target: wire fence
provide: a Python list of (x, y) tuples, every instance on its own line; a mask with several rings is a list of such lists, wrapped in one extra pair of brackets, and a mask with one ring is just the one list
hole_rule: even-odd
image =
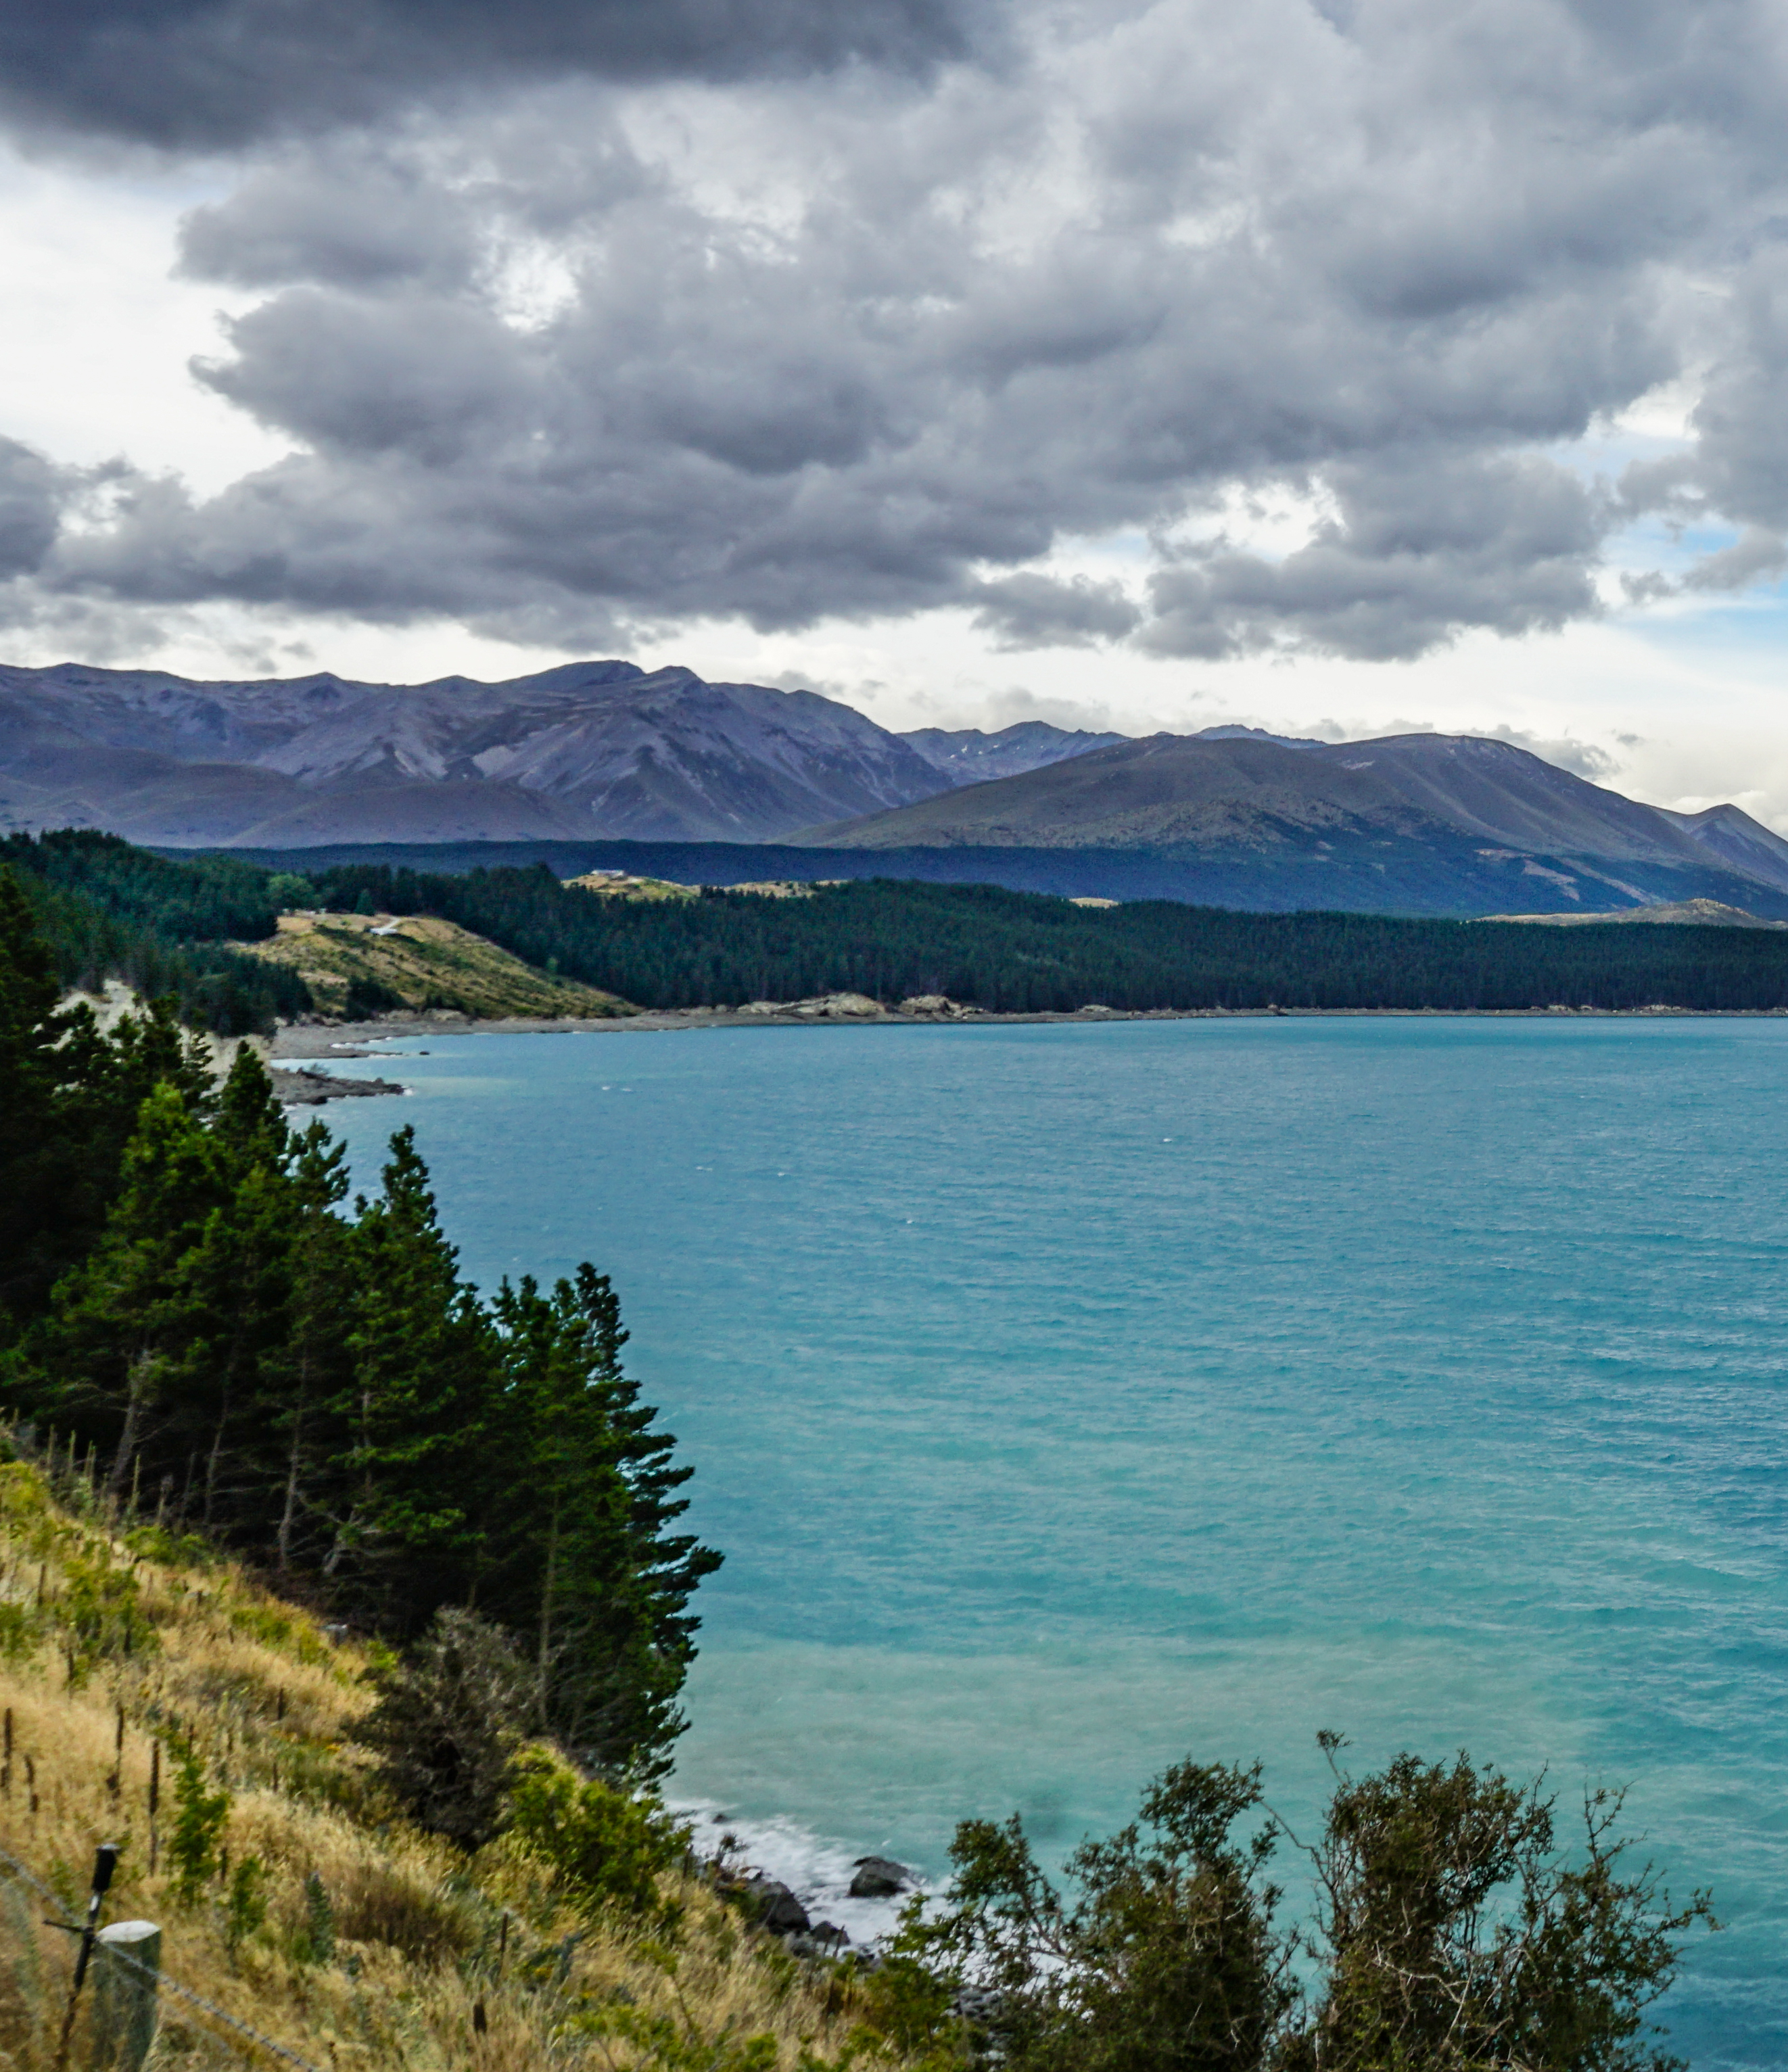
[[(113, 2055), (107, 2038), (95, 2029), (92, 1995), (78, 2002), (72, 1995), (81, 1931), (67, 1919), (70, 1904), (16, 1857), (0, 1849), (0, 1918), (8, 1947), (0, 1956), (0, 2049), (18, 2066), (47, 2072), (61, 2058), (72, 2067), (105, 2063)], [(239, 2062), (252, 2065), (273, 2061), (301, 2072), (322, 2072), (322, 2069), (224, 2008), (161, 1967), (146, 1965), (115, 1943), (105, 1946), (103, 1962), (177, 2000), (200, 2018), (208, 2039)]]

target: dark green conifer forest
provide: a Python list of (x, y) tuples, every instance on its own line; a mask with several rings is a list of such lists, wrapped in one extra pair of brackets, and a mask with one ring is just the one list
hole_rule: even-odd
[(409, 1131), (395, 1135), (377, 1194), (349, 1204), (342, 1150), (320, 1123), (289, 1124), (257, 1054), (245, 1044), (221, 1084), (166, 1001), (102, 1035), (86, 1008), (59, 1009), (58, 961), (13, 873), (0, 872), (0, 1392), (27, 1446), (76, 1462), (95, 1499), (145, 1533), (203, 1537), (370, 1630), (406, 1641), (444, 1606), (468, 1605), (504, 1630), (535, 1671), (540, 1725), (602, 1770), (647, 1780), (666, 1769), (696, 1625), (689, 1601), (721, 1557), (679, 1528), (688, 1474), (620, 1359), (627, 1338), (608, 1281), (589, 1264), (547, 1291), (527, 1279), (486, 1301), (462, 1278)]
[(1232, 1009), (1522, 1010), (1552, 1005), (1757, 1010), (1788, 1007), (1788, 931), (1654, 924), (1570, 928), (1338, 912), (1260, 914), (1153, 901), (1090, 910), (1065, 898), (997, 887), (871, 879), (817, 886), (811, 897), (774, 898), (712, 888), (695, 898), (647, 902), (600, 897), (561, 883), (544, 866), (434, 875), (373, 865), (347, 865), (321, 874), (316, 890), (331, 907), (438, 914), (485, 936), (536, 965), (614, 992), (643, 1008), (681, 1009), (855, 991), (892, 1005), (909, 996), (941, 993), (992, 1013), (1074, 1012), (1093, 1002), (1122, 1010)]
[[(1093, 1004), (1125, 1011), (1227, 1009), (1523, 1011), (1558, 1005), (1617, 1010), (1654, 1006), (1724, 1012), (1788, 1010), (1788, 929), (1654, 924), (1556, 927), (1332, 911), (1259, 913), (1149, 901), (1090, 910), (1061, 897), (980, 886), (866, 878), (814, 887), (811, 896), (778, 898), (711, 887), (688, 899), (630, 902), (563, 884), (544, 865), (448, 874), (375, 865), (339, 865), (308, 878), (224, 856), (162, 857), (88, 829), (0, 842), (0, 859), (14, 865), (64, 985), (97, 986), (107, 975), (123, 978), (145, 997), (171, 997), (181, 1020), (227, 1034), (270, 1027), (313, 1005), (299, 975), (230, 946), (264, 939), (285, 907), (438, 915), (482, 935), (541, 971), (600, 988), (647, 1009), (722, 1007), (852, 990), (887, 1003), (935, 993), (991, 1013), (1071, 1013)], [(351, 1014), (372, 1018), (399, 1004), (382, 986), (362, 978), (348, 1002)]]

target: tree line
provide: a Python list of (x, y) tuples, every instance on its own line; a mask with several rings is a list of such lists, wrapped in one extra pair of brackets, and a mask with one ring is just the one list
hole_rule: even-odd
[[(146, 997), (172, 996), (183, 1021), (230, 1034), (313, 1009), (302, 977), (228, 946), (265, 939), (290, 906), (436, 915), (474, 931), (541, 971), (607, 989), (645, 1009), (682, 1009), (856, 991), (890, 1004), (937, 993), (991, 1012), (1072, 1012), (1092, 1003), (1124, 1010), (1224, 1009), (1523, 1010), (1554, 1005), (1765, 1012), (1788, 1007), (1788, 931), (1649, 924), (1562, 927), (1338, 912), (1261, 914), (1151, 900), (1091, 910), (1062, 898), (995, 887), (869, 878), (815, 887), (810, 897), (778, 899), (710, 887), (688, 901), (629, 902), (562, 884), (545, 865), (450, 873), (351, 863), (303, 876), (227, 857), (164, 857), (88, 830), (0, 843), (0, 859), (16, 866), (65, 985), (121, 976)], [(363, 985), (360, 1011), (380, 1012), (392, 998)]]
[(544, 865), (450, 875), (351, 864), (319, 874), (314, 889), (327, 906), (436, 914), (465, 926), (536, 965), (614, 992), (646, 1009), (694, 1008), (855, 990), (888, 1003), (929, 993), (997, 1012), (1072, 1012), (1094, 1002), (1125, 1010), (1220, 1009), (1519, 1010), (1553, 1005), (1761, 1010), (1788, 1007), (1788, 931), (1651, 924), (1562, 927), (1334, 912), (1261, 914), (1153, 901), (1090, 910), (1065, 898), (993, 887), (873, 879), (816, 886), (811, 897), (775, 898), (712, 888), (692, 900), (637, 903), (562, 885)]
[(304, 1593), (400, 1642), (416, 1635), (442, 1606), (467, 1605), (505, 1630), (531, 1668), (541, 1728), (601, 1769), (648, 1778), (666, 1767), (696, 1627), (689, 1602), (720, 1557), (680, 1527), (688, 1474), (621, 1362), (627, 1337), (610, 1284), (589, 1264), (549, 1289), (525, 1276), (485, 1299), (462, 1276), (409, 1130), (394, 1135), (378, 1192), (350, 1203), (343, 1150), (319, 1122), (294, 1129), (249, 1045), (220, 1083), (166, 1001), (102, 1034), (86, 1008), (60, 1009), (55, 960), (15, 877), (0, 875), (0, 1396), (44, 1449), (68, 1449), (112, 1512), (145, 1533), (202, 1536)]

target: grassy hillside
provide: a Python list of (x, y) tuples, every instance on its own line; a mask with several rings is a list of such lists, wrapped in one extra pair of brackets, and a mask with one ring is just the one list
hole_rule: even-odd
[[(475, 2065), (481, 2072), (532, 2072), (541, 2066), (790, 2072), (840, 2053), (862, 2008), (836, 1974), (803, 1968), (721, 1905), (706, 1881), (673, 1871), (660, 1884), (677, 1926), (576, 1906), (550, 1868), (508, 1838), (470, 1856), (405, 1823), (353, 1734), (369, 1705), (371, 1656), (189, 1543), (106, 1519), (81, 1474), (48, 1474), (0, 1444), (0, 1694), (10, 1758), (0, 1770), (0, 1846), (60, 1901), (54, 1909), (13, 1874), (1, 1879), (0, 2050), (11, 2066), (48, 2066), (65, 2003), (72, 1939), (40, 1924), (46, 1912), (76, 1917), (98, 1841), (122, 1844), (105, 1919), (148, 1918), (162, 1924), (164, 1971), (314, 2066), (379, 2072)], [(227, 1796), (213, 1871), (186, 1897), (177, 1888), (180, 1750), (192, 1750), (205, 1793)], [(236, 2066), (243, 2039), (220, 2019), (165, 1991), (157, 2066)], [(160, 1768), (159, 1808), (150, 1817), (152, 1763)]]
[(593, 870), (566, 878), (567, 884), (606, 898), (648, 902), (690, 899), (698, 896), (699, 886), (615, 870)]
[(247, 954), (298, 973), (319, 1008), (326, 1013), (392, 1008), (450, 1009), (475, 1017), (602, 1017), (632, 1012), (628, 1005), (610, 992), (551, 976), (448, 919), (431, 916), (300, 912), (281, 915), (275, 933), (264, 941), (236, 946)]

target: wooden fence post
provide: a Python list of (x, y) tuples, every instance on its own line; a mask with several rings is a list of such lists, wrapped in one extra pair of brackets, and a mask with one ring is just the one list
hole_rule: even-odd
[(93, 2023), (95, 2072), (140, 2072), (149, 2054), (155, 2035), (162, 1931), (158, 1923), (136, 1920), (115, 1923), (99, 1931), (95, 1942)]

